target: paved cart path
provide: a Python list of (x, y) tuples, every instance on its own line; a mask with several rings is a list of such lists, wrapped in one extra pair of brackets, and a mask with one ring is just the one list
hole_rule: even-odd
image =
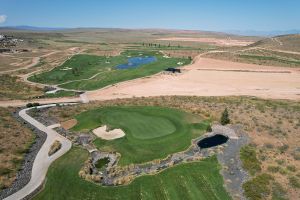
[[(22, 189), (8, 197), (4, 200), (14, 200), (21, 199), (32, 193), (34, 191), (43, 183), (49, 167), (51, 163), (64, 154), (70, 149), (72, 144), (71, 141), (60, 135), (54, 130), (50, 128), (45, 126), (27, 114), (26, 112), (32, 108), (27, 108), (20, 111), (19, 114), (23, 119), (34, 126), (38, 129), (46, 133), (47, 134), (47, 138), (45, 142), (39, 151), (34, 161), (32, 169), (32, 173), (31, 178), (28, 184), (23, 187)], [(60, 141), (62, 145), (61, 149), (51, 156), (49, 158), (48, 153), (51, 146), (55, 140)], [(55, 103), (50, 105), (39, 106), (38, 108), (55, 107)]]

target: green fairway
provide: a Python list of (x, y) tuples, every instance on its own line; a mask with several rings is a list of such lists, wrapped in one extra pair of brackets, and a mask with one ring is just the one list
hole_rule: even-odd
[(141, 107), (108, 107), (95, 109), (84, 112), (76, 116), (78, 123), (73, 129), (74, 131), (93, 130), (93, 129), (103, 125), (107, 125), (112, 128), (120, 128), (126, 133), (125, 137), (119, 139), (108, 141), (99, 138), (94, 141), (94, 143), (99, 149), (107, 151), (116, 151), (122, 154), (119, 164), (124, 165), (149, 161), (154, 159), (163, 158), (172, 153), (184, 150), (190, 146), (192, 138), (198, 137), (204, 133), (208, 124), (207, 122), (203, 121), (197, 116), (174, 109), (158, 107)]
[[(90, 90), (98, 89), (106, 86), (120, 82), (150, 75), (157, 73), (169, 67), (179, 67), (178, 63), (180, 62), (184, 65), (188, 64), (191, 60), (184, 58), (166, 58), (158, 51), (139, 51), (129, 50), (122, 53), (118, 56), (112, 57), (99, 56), (82, 54), (74, 56), (63, 64), (53, 69), (53, 70), (29, 77), (30, 81), (48, 84), (60, 84), (60, 87), (69, 89)], [(145, 57), (153, 56), (158, 60), (154, 62), (142, 65), (136, 68), (126, 69), (116, 69), (116, 65), (127, 63), (128, 58), (135, 57)]]
[(82, 179), (77, 175), (83, 163), (88, 159), (88, 152), (79, 148), (72, 148), (67, 154), (60, 158), (52, 164), (48, 172), (45, 187), (34, 199), (39, 200), (53, 199), (58, 200), (62, 199), (75, 200), (82, 199), (97, 200), (113, 200), (117, 199), (124, 200), (134, 200), (145, 199), (154, 200), (159, 199), (163, 200), (166, 199), (177, 200), (187, 199), (216, 200), (220, 199), (225, 200), (231, 199), (223, 186), (223, 178), (219, 173), (220, 167), (217, 162), (216, 156), (202, 161), (186, 164), (182, 164), (168, 169), (156, 175), (137, 177), (129, 186), (107, 187), (100, 186)]

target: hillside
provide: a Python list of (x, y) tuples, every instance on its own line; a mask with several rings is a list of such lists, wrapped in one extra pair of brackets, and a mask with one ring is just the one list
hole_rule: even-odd
[(254, 47), (258, 47), (272, 49), (280, 50), (285, 51), (289, 51), (300, 52), (300, 34), (295, 34), (291, 35), (285, 35), (273, 37), (261, 40), (249, 46)]

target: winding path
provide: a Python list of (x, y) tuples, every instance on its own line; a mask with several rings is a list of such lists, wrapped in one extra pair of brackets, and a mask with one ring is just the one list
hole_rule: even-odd
[[(43, 182), (47, 173), (48, 169), (52, 162), (67, 152), (71, 148), (72, 144), (69, 140), (59, 134), (54, 130), (44, 125), (33, 118), (25, 112), (33, 108), (27, 108), (19, 111), (19, 116), (29, 123), (47, 134), (47, 138), (45, 142), (39, 151), (35, 159), (33, 164), (31, 178), (28, 184), (26, 185), (20, 190), (4, 199), (6, 200), (13, 200), (22, 199), (30, 194), (36, 190)], [(56, 153), (49, 157), (48, 153), (51, 146), (55, 140), (60, 141), (62, 145), (60, 150), (56, 152)], [(36, 107), (38, 108), (43, 108), (52, 107), (56, 106), (56, 104), (46, 105)], [(65, 105), (67, 104), (62, 104)]]

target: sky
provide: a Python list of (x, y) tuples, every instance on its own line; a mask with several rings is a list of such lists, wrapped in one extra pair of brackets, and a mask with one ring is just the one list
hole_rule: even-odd
[(218, 31), (229, 30), (249, 30), (264, 31), (283, 30), (300, 29), (300, 0), (0, 0), (0, 26), (13, 26), (24, 25), (42, 27), (62, 27), (66, 28), (85, 27), (124, 28), (154, 28), (177, 29), (204, 30)]

